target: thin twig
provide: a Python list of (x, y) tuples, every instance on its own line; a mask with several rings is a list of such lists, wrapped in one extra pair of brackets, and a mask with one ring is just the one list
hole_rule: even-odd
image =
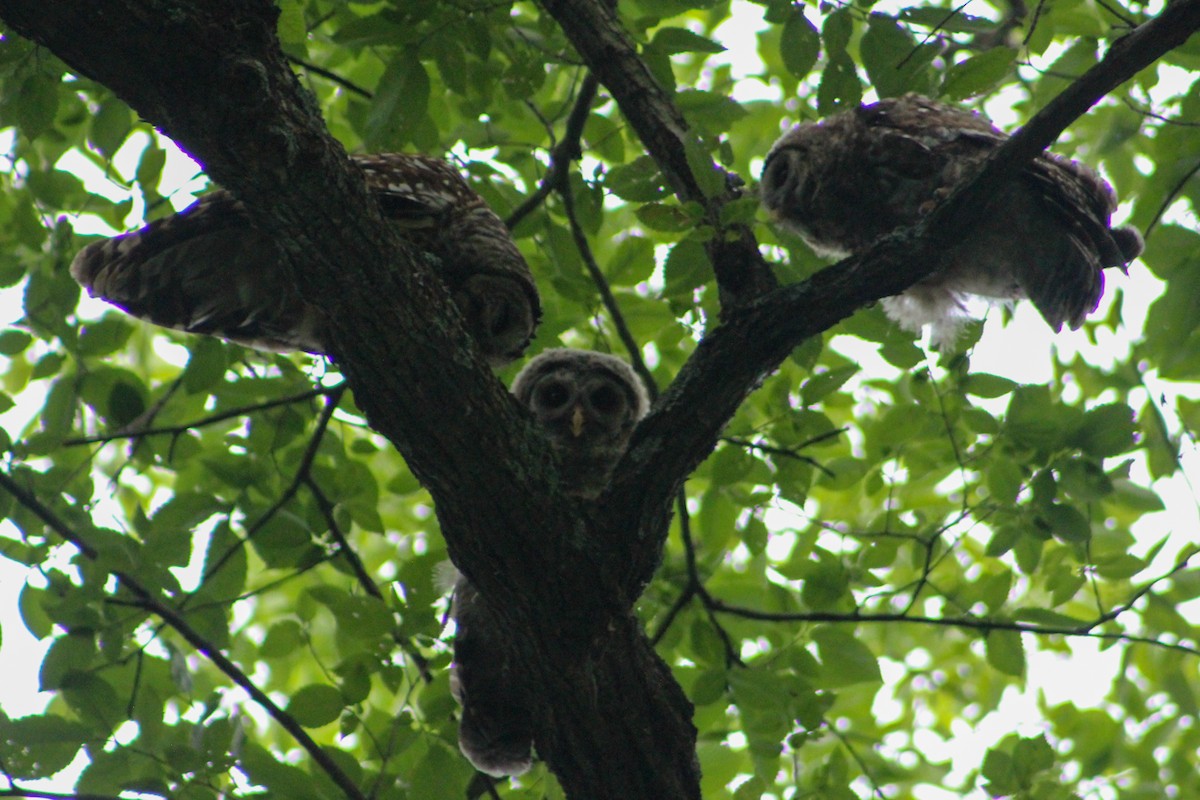
[(881, 800), (885, 800), (885, 796), (877, 781), (871, 773), (869, 767), (857, 750), (850, 743), (847, 736), (833, 725), (828, 725), (827, 729), (836, 737), (858, 766), (863, 776), (871, 786), (873, 795)]
[(578, 159), (582, 154), (581, 143), (583, 130), (599, 87), (599, 80), (589, 72), (580, 87), (579, 94), (568, 118), (562, 140), (552, 146), (547, 171), (535, 192), (512, 211), (505, 221), (506, 226), (511, 230), (544, 202), (555, 189), (566, 185), (566, 177), (571, 161)]
[(659, 393), (657, 385), (645, 363), (637, 343), (629, 328), (608, 282), (596, 260), (576, 215), (570, 186), (561, 187), (559, 192), (576, 247), (589, 274), (600, 295), (603, 304), (617, 333), (629, 355), (632, 366), (644, 383), (652, 401), (656, 400)]
[[(811, 457), (800, 454), (793, 449), (767, 445), (736, 437), (720, 437), (720, 441), (771, 455), (783, 457), (804, 462), (831, 478), (837, 477), (834, 472)], [(845, 427), (841, 431), (846, 431)]]
[(232, 545), (221, 557), (214, 566), (207, 570), (202, 578), (201, 585), (220, 570), (237, 551), (242, 548), (289, 502), (294, 498), (303, 482), (308, 475), (328, 425), (345, 390), (345, 383), (338, 385), (326, 393), (326, 406), (318, 420), (316, 429), (304, 453), (291, 483), (270, 508), (259, 517), (242, 538)]
[(651, 639), (652, 643), (657, 643), (665, 634), (682, 608), (694, 597), (700, 598), (710, 622), (721, 640), (724, 648), (727, 666), (745, 666), (729, 634), (715, 616), (714, 599), (708, 592), (699, 576), (695, 546), (690, 527), (690, 515), (686, 506), (686, 492), (681, 488), (676, 498), (677, 514), (680, 524), (680, 533), (685, 552), (685, 561), (688, 580), (680, 595)]
[[(159, 617), (199, 652), (206, 656), (220, 671), (241, 688), (281, 726), (285, 729), (351, 800), (367, 800), (357, 786), (330, 756), (312, 739), (298, 722), (277, 705), (235, 664), (214, 645), (197, 632), (178, 611), (160, 600), (133, 576), (121, 571), (113, 571), (121, 586), (135, 596), (145, 610)], [(31, 493), (5, 472), (0, 472), (0, 488), (4, 488), (24, 507), (33, 513), (61, 538), (71, 543), (87, 558), (94, 561), (98, 559), (98, 551)]]
[(302, 482), (311, 492), (326, 523), (330, 534), (337, 546), (337, 553), (348, 563), (360, 586), (369, 594), (377, 599), (383, 600), (383, 595), (366, 569), (361, 559), (351, 546), (336, 520), (333, 511), (333, 504), (310, 473), (305, 473), (302, 478)]
[(1200, 656), (1200, 648), (1124, 633), (1104, 633), (1091, 630), (1099, 622), (1090, 622), (1080, 626), (1056, 626), (972, 617), (931, 617), (897, 613), (770, 612), (731, 605), (714, 599), (712, 608), (716, 612), (759, 621), (784, 622), (860, 623), (865, 622), (910, 623), (984, 631), (1005, 630), (1044, 635), (1056, 635), (1113, 640), (1128, 643), (1140, 643)]
[(366, 99), (373, 99), (374, 94), (341, 76), (329, 70), (296, 57), (289, 54), (286, 59), (291, 63), (317, 75), (325, 78)]
[[(373, 597), (382, 601), (384, 596), (366, 569), (361, 559), (352, 547), (334, 516), (332, 503), (311, 475), (306, 473), (303, 482), (313, 495), (329, 529), (330, 534), (337, 545), (337, 554), (343, 557), (349, 564), (360, 586)], [(395, 641), (417, 668), (419, 674), (424, 682), (431, 683), (434, 678), (427, 659), (417, 651), (411, 644), (396, 633), (393, 637)]]
[(1143, 233), (1144, 239), (1149, 239), (1152, 231), (1158, 224), (1168, 209), (1172, 205), (1182, 192), (1185, 186), (1200, 170), (1200, 159), (1196, 164), (1180, 179), (1167, 195)]
[(193, 429), (215, 424), (229, 419), (300, 402), (320, 396), (327, 396), (343, 391), (345, 384), (341, 383), (331, 387), (319, 387), (293, 395), (253, 405), (240, 407), (179, 425), (135, 430), (124, 428), (111, 433), (65, 440), (62, 446), (77, 446), (164, 434), (169, 435), (179, 435)]

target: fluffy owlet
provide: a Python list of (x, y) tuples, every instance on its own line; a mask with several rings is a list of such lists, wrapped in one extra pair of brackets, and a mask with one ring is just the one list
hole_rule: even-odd
[[(781, 136), (766, 158), (761, 185), (762, 202), (775, 221), (802, 237), (819, 255), (840, 257), (859, 252), (893, 229), (918, 223), (1008, 137), (980, 115), (911, 93), (836, 114), (818, 123), (799, 125)], [(1123, 267), (1143, 251), (1143, 239), (1134, 228), (1110, 226), (1117, 201), (1110, 186), (1092, 169), (1051, 153), (1042, 153), (999, 192), (988, 218), (962, 236), (947, 267), (897, 296), (882, 300), (886, 314), (906, 329), (916, 332), (931, 322), (934, 346), (952, 344), (965, 321), (964, 298), (970, 294), (1005, 302), (1028, 297), (1055, 332), (1065, 323), (1076, 329), (1097, 305), (1103, 290), (1103, 267)]]
[[(77, 254), (70, 273), (89, 293), (153, 323), (190, 332), (209, 334), (265, 350), (326, 353), (325, 323), (319, 310), (305, 302), (292, 284), (276, 242), (253, 226), (243, 204), (227, 191), (217, 189), (186, 209), (120, 236), (90, 244)], [(493, 367), (507, 363), (523, 353), (540, 315), (540, 304), (530, 270), (501, 220), (448, 162), (424, 156), (401, 154), (351, 156), (366, 175), (368, 188), (378, 201), (383, 215), (404, 239), (438, 258), (442, 276), (477, 343)]]
[[(532, 411), (559, 457), (561, 487), (571, 495), (592, 500), (606, 487), (611, 470), (620, 458), (638, 420), (648, 411), (649, 401), (644, 383), (624, 361), (610, 355), (569, 349), (553, 349), (536, 356), (517, 376), (511, 389), (518, 400)], [(530, 716), (531, 689), (509, 656), (507, 644), (497, 631), (492, 612), (464, 577), (456, 577), (453, 607), (456, 629), (450, 688), (462, 706), (459, 734), (460, 748), (476, 768), (494, 777), (524, 773), (531, 765), (532, 735)]]

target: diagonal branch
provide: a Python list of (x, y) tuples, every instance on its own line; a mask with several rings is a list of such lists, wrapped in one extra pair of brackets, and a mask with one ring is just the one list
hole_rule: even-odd
[[(295, 719), (271, 700), (242, 670), (191, 626), (179, 612), (161, 600), (132, 575), (121, 571), (113, 571), (113, 575), (119, 580), (122, 587), (136, 598), (140, 606), (161, 619), (199, 652), (206, 656), (216, 667), (245, 692), (274, 720), (288, 732), (350, 800), (367, 800), (356, 784), (329, 755), (322, 747), (315, 742)], [(0, 472), (0, 486), (60, 537), (75, 546), (84, 556), (93, 561), (99, 560), (101, 554), (36, 497), (5, 472)]]

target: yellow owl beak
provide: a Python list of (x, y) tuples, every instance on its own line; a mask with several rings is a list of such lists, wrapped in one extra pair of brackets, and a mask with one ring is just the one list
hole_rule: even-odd
[(571, 420), (571, 427), (573, 436), (577, 438), (582, 434), (585, 420), (583, 410), (581, 405), (576, 405), (573, 412)]

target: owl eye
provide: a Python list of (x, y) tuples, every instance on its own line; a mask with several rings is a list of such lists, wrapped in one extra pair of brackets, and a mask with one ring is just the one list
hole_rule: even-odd
[(539, 386), (536, 392), (535, 401), (537, 406), (546, 410), (555, 410), (563, 407), (569, 402), (571, 393), (566, 385), (558, 381), (550, 381)]
[(789, 160), (786, 155), (781, 153), (771, 159), (765, 172), (763, 182), (769, 186), (775, 188), (783, 186), (787, 181), (790, 168)]
[(605, 385), (597, 388), (591, 392), (588, 398), (591, 407), (602, 414), (611, 414), (619, 410), (622, 405), (622, 399), (618, 391), (612, 387)]

